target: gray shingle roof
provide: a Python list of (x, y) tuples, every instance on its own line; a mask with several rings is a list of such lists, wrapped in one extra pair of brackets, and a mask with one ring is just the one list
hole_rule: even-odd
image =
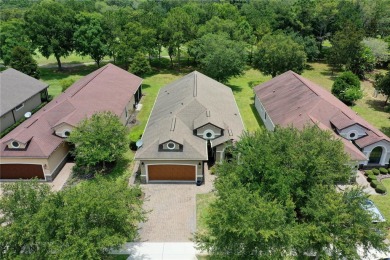
[[(207, 160), (207, 142), (203, 139), (194, 135), (193, 130), (205, 123), (209, 123), (224, 128), (224, 135), (213, 140), (211, 145), (216, 146), (229, 140), (238, 140), (244, 128), (242, 120), (232, 92), (230, 88), (196, 71), (195, 71), (160, 89), (148, 122), (142, 137), (143, 145), (136, 153), (136, 159), (151, 159), (198, 160)], [(161, 151), (158, 150), (158, 145), (170, 140), (183, 144), (183, 152)], [(205, 118), (206, 112), (211, 116)]]
[(24, 102), (36, 94), (47, 88), (49, 85), (32, 77), (16, 70), (12, 68), (10, 68), (0, 73), (0, 95), (1, 99), (0, 106), (0, 117)]

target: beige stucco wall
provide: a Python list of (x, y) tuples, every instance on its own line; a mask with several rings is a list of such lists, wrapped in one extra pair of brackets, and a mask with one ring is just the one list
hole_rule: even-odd
[[(134, 95), (133, 95), (120, 116), (120, 119), (123, 124), (126, 124), (127, 120), (131, 113), (133, 113), (134, 109), (135, 100)], [(127, 118), (126, 115), (126, 109), (127, 111)]]
[(63, 132), (66, 131), (71, 131), (73, 128), (74, 127), (68, 124), (64, 123), (62, 124), (61, 124), (55, 128), (55, 134), (61, 137), (63, 137)]
[(215, 161), (216, 163), (221, 162), (222, 162), (224, 158), (224, 154), (225, 150), (226, 147), (232, 145), (229, 143), (224, 143), (222, 144), (221, 144), (217, 146), (216, 145), (216, 150)]
[(203, 176), (203, 162), (199, 160), (194, 160), (196, 161), (190, 160), (145, 160), (147, 161), (142, 160), (140, 161), (141, 179), (146, 179), (147, 181), (147, 166), (150, 165), (172, 164), (177, 165), (192, 165), (196, 166), (196, 177), (198, 178), (202, 178)]
[(51, 155), (48, 159), (48, 169), (50, 173), (50, 175), (54, 173), (57, 169), (58, 167), (65, 158), (69, 152), (69, 145), (65, 142), (63, 142)]
[(12, 111), (9, 112), (3, 115), (0, 119), (0, 129), (1, 133), (3, 131), (15, 123), (12, 113)]
[[(366, 135), (365, 129), (362, 127), (356, 124), (337, 132), (341, 135), (339, 136), (341, 136), (349, 140), (354, 140)], [(350, 134), (352, 133), (355, 133), (355, 136), (352, 138), (350, 138)]]

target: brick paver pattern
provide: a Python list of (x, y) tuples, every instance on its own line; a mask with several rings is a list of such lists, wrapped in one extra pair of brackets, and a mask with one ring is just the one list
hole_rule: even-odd
[(207, 168), (207, 163), (205, 166), (205, 182), (200, 187), (193, 184), (152, 184), (140, 185), (145, 194), (144, 209), (148, 211), (148, 220), (140, 225), (140, 229), (139, 233), (141, 242), (189, 242), (196, 230), (196, 194), (207, 193), (212, 190), (212, 183), (215, 177), (209, 174)]

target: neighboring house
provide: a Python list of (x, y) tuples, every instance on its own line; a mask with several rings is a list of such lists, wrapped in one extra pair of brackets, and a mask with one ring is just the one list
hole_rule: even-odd
[(341, 139), (344, 144), (345, 150), (350, 156), (355, 165), (366, 166), (382, 166), (389, 165), (390, 153), (390, 138), (363, 119), (359, 116), (347, 106), (326, 90), (292, 71), (288, 71), (254, 88), (255, 96), (255, 106), (267, 129), (273, 131), (276, 126), (286, 127), (291, 125), (298, 128), (302, 128), (306, 125), (316, 125), (322, 129), (329, 130)]
[(35, 177), (49, 181), (53, 180), (66, 161), (69, 150), (69, 146), (66, 140), (74, 127), (82, 120), (91, 116), (95, 113), (105, 111), (110, 111), (120, 117), (121, 121), (125, 124), (131, 112), (141, 96), (141, 87), (142, 79), (111, 64), (109, 64), (84, 77), (75, 83), (64, 92), (0, 140), (1, 145), (0, 152), (0, 179), (24, 179)]
[(0, 105), (0, 133), (24, 117), (25, 112), (30, 112), (41, 104), (42, 102), (47, 100), (47, 92), (48, 84), (47, 84), (27, 75), (12, 68), (7, 69), (7, 70), (0, 72), (0, 96), (1, 100)]
[(238, 139), (244, 129), (243, 123), (231, 89), (224, 85), (200, 73), (195, 71), (172, 83), (160, 89), (142, 138), (142, 147), (138, 149), (135, 159), (140, 161), (141, 173), (141, 181), (145, 183), (155, 181), (179, 181), (194, 182), (203, 180), (204, 162), (212, 163), (221, 161), (225, 156), (225, 148)]

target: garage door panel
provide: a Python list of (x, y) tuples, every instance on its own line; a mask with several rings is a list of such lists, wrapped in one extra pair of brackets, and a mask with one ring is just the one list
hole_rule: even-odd
[(196, 172), (195, 170), (195, 166), (191, 165), (149, 165), (148, 168), (148, 175), (149, 181), (157, 180), (170, 181), (195, 181), (195, 176)]
[(28, 164), (1, 164), (0, 167), (0, 179), (29, 179), (33, 178), (44, 179), (44, 175), (42, 167), (42, 165)]

